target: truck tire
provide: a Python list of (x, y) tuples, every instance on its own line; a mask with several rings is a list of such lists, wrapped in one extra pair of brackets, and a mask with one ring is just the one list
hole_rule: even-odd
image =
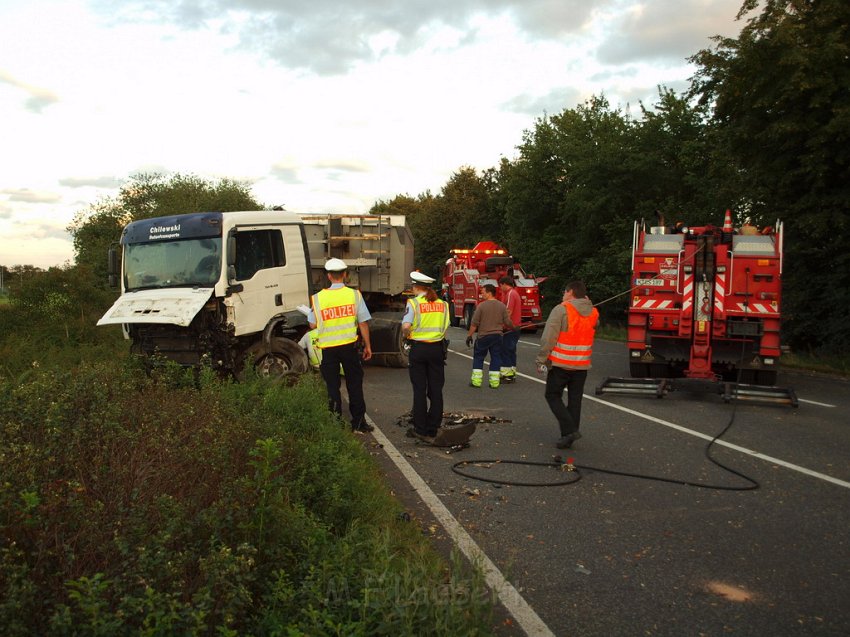
[(467, 304), (464, 308), (464, 325), (468, 330), (471, 326), (475, 308), (472, 304)]
[(268, 346), (260, 340), (246, 349), (243, 356), (243, 364), (239, 377), (244, 379), (244, 363), (252, 359), (254, 368), (260, 376), (285, 378), (305, 374), (310, 368), (306, 352), (293, 340), (281, 337), (273, 337)]
[(407, 367), (409, 363), (409, 352), (403, 348), (404, 342), (401, 326), (401, 322), (397, 319), (387, 319), (380, 317), (373, 317), (370, 326), (371, 341), (373, 353), (372, 358), (366, 363), (371, 365), (391, 367)]

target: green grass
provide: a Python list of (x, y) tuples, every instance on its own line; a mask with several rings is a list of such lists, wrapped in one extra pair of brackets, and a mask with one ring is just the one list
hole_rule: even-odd
[(605, 340), (619, 341), (626, 342), (626, 329), (623, 327), (615, 325), (609, 325), (603, 324), (596, 330), (596, 337)]
[(782, 356), (781, 361), (781, 365), (786, 368), (806, 371), (810, 371), (845, 377), (850, 376), (850, 360), (841, 357), (817, 356), (790, 352)]

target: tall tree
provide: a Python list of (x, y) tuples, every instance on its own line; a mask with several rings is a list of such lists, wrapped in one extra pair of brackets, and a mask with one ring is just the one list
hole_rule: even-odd
[(452, 175), (441, 191), (439, 199), (440, 212), (448, 222), (447, 226), (451, 230), (449, 247), (470, 247), (482, 240), (488, 240), (500, 243), (504, 240), (504, 229), (502, 220), (491, 206), (489, 193), (486, 182), (472, 167), (462, 167)]
[(634, 192), (640, 181), (632, 173), (634, 146), (634, 123), (618, 110), (612, 109), (604, 97), (600, 95), (575, 108), (537, 120), (534, 129), (525, 133), (518, 158), (510, 165), (502, 163), (496, 177), (502, 191), (497, 198), (497, 206), (504, 206), (507, 232), (512, 251), (522, 256), (524, 265), (550, 277), (547, 293), (553, 299), (567, 280), (577, 277), (586, 278), (595, 297), (606, 296), (615, 287), (619, 289), (627, 279), (625, 248), (631, 237), (631, 221), (634, 211)]
[[(761, 13), (749, 18), (737, 38), (715, 38), (715, 47), (698, 52), (691, 60), (699, 66), (692, 85), (692, 94), (711, 107), (718, 128), (738, 164), (754, 216), (766, 221), (778, 217), (786, 219), (786, 257), (784, 273), (786, 332), (794, 346), (850, 351), (850, 323), (833, 308), (850, 306), (850, 255), (845, 248), (850, 238), (850, 24), (850, 4), (844, 0), (766, 0)], [(739, 20), (763, 4), (757, 0), (745, 0), (738, 15)]]
[(252, 195), (248, 184), (228, 179), (210, 180), (191, 175), (140, 174), (132, 177), (120, 190), (117, 197), (99, 201), (85, 210), (78, 212), (68, 230), (72, 234), (77, 264), (88, 266), (101, 280), (106, 281), (106, 255), (109, 245), (120, 238), (121, 229), (130, 221), (152, 217), (185, 213), (213, 211), (258, 210), (263, 208)]
[(650, 109), (641, 104), (642, 117), (636, 124), (636, 152), (631, 155), (634, 178), (640, 181), (639, 196), (635, 203), (635, 218), (653, 219), (656, 210), (663, 214), (668, 224), (679, 220), (689, 225), (721, 224), (726, 208), (740, 209), (745, 205), (740, 196), (741, 189), (734, 163), (729, 160), (727, 152), (710, 121), (710, 114), (705, 106), (696, 105), (684, 95), (678, 95), (672, 90), (661, 87), (657, 101)]

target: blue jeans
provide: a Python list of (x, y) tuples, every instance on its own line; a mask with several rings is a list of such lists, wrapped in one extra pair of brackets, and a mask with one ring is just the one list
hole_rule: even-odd
[(520, 332), (512, 330), (503, 334), (503, 344), (501, 361), (503, 367), (516, 367), (517, 361), (517, 356), (516, 354), (517, 346), (520, 336)]
[(489, 370), (492, 372), (500, 370), (502, 361), (502, 334), (492, 334), (477, 338), (473, 353), (473, 369), (483, 369), (484, 362), (488, 352), (490, 356), (490, 365)]

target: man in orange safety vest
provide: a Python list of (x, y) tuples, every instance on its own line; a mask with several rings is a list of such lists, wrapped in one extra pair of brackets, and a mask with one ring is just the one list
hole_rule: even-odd
[[(536, 360), (538, 373), (547, 373), (545, 395), (546, 401), (558, 422), (561, 436), (555, 445), (560, 449), (567, 449), (582, 436), (579, 431), (583, 390), (591, 362), (592, 346), (598, 321), (598, 312), (587, 297), (586, 286), (582, 281), (572, 281), (566, 285), (562, 303), (552, 310), (546, 322)], [(562, 395), (565, 387), (567, 391), (567, 403), (565, 406)]]

